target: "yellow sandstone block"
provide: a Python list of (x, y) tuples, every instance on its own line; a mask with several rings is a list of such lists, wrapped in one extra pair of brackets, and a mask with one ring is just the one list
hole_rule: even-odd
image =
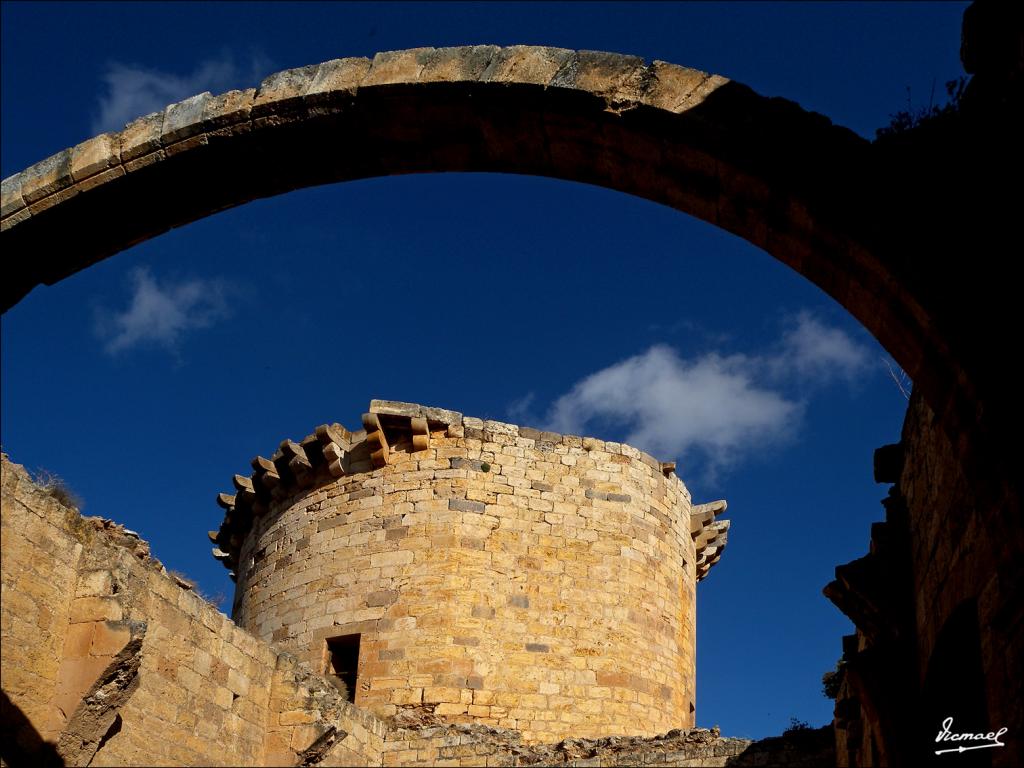
[(305, 724), (316, 722), (317, 718), (313, 712), (306, 710), (293, 710), (282, 712), (278, 717), (279, 724), (283, 726), (289, 726)]

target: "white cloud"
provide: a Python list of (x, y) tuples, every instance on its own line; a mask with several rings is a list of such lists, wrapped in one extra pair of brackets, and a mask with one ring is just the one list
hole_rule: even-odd
[(625, 442), (658, 456), (692, 461), (695, 456), (703, 457), (709, 480), (721, 469), (735, 463), (748, 454), (794, 438), (807, 403), (788, 392), (797, 384), (804, 391), (838, 377), (851, 379), (868, 365), (868, 351), (840, 329), (826, 326), (808, 312), (802, 312), (769, 354), (755, 355), (709, 353), (685, 360), (670, 346), (658, 345), (585, 377), (551, 405), (545, 427), (562, 433), (593, 434), (602, 427), (623, 430)]
[(840, 378), (852, 381), (869, 366), (869, 353), (865, 348), (840, 329), (826, 326), (809, 312), (805, 310), (797, 314), (793, 327), (784, 334), (781, 353), (768, 361), (776, 376), (784, 378), (793, 375), (813, 383), (825, 383), (835, 378)]
[(96, 333), (101, 338), (108, 353), (115, 354), (145, 344), (154, 344), (175, 352), (182, 335), (187, 331), (207, 327), (228, 314), (224, 281), (195, 279), (178, 282), (165, 281), (162, 285), (142, 267), (132, 273), (133, 293), (128, 306), (123, 312), (100, 311), (97, 316)]
[(99, 101), (99, 112), (92, 125), (94, 134), (120, 130), (126, 123), (138, 117), (163, 109), (168, 105), (205, 91), (217, 93), (241, 87), (254, 87), (269, 70), (269, 63), (263, 55), (253, 54), (247, 66), (239, 66), (230, 54), (223, 55), (200, 62), (191, 74), (180, 75), (141, 66), (111, 62), (102, 76), (105, 91)]
[(715, 466), (732, 463), (742, 450), (753, 445), (763, 445), (785, 438), (803, 410), (801, 405), (755, 383), (757, 360), (742, 355), (722, 356), (714, 352), (689, 361), (683, 360), (674, 349), (659, 344), (642, 353), (586, 377), (553, 404), (549, 417), (549, 427), (558, 432), (580, 434), (594, 421), (627, 428), (625, 442), (662, 457), (683, 456), (696, 449), (707, 456)]

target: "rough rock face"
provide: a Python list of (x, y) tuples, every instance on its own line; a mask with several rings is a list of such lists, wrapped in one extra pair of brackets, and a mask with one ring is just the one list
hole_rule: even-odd
[[(946, 717), (953, 717), (957, 732), (988, 733), (1005, 726), (1013, 733), (1022, 728), (1021, 686), (1024, 670), (1018, 648), (1024, 608), (1014, 595), (1020, 587), (1019, 566), (1024, 550), (1018, 531), (1019, 499), (1008, 485), (979, 487), (971, 483), (952, 443), (923, 399), (916, 392), (911, 399), (900, 443), (883, 447), (876, 453), (875, 480), (892, 484), (883, 503), (885, 520), (872, 525), (869, 553), (836, 569), (836, 578), (824, 592), (855, 623), (857, 632), (843, 639), (835, 713), (837, 755), (840, 765), (918, 765), (934, 759), (935, 740)], [(993, 765), (1017, 765), (1017, 746), (1010, 739), (1005, 747), (991, 750)]]
[[(579, 766), (588, 765), (729, 765), (753, 743), (749, 740), (720, 737), (718, 729), (675, 729), (655, 737), (606, 737), (598, 739), (568, 738), (556, 743), (525, 745), (518, 731), (472, 724), (447, 724), (440, 722), (430, 705), (405, 708), (388, 720), (396, 729), (391, 741), (394, 747), (417, 744), (416, 760), (411, 765), (436, 765), (448, 760), (475, 759), (477, 764), (518, 766), (553, 765)], [(402, 750), (411, 758), (411, 750)]]
[(722, 737), (718, 728), (675, 729), (653, 737), (608, 737), (597, 739), (568, 738), (556, 743), (525, 745), (516, 731), (473, 724), (442, 724), (432, 712), (432, 707), (424, 705), (406, 708), (387, 720), (396, 729), (388, 735), (387, 750), (397, 750), (403, 764), (414, 765), (579, 766), (621, 766), (644, 765), (691, 766), (790, 766), (808, 768), (833, 765), (835, 761), (833, 728), (803, 729), (759, 741)]

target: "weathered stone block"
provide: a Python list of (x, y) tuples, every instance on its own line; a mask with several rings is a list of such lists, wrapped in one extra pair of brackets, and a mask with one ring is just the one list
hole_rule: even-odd
[(578, 51), (575, 70), (573, 74), (572, 87), (612, 99), (637, 100), (643, 91), (646, 75), (646, 68), (642, 58), (611, 53), (592, 51)]
[(460, 701), (461, 697), (461, 692), (459, 688), (441, 687), (425, 687), (423, 693), (423, 703), (456, 703)]
[(204, 132), (203, 116), (212, 95), (209, 91), (206, 91), (169, 105), (164, 111), (164, 121), (161, 130), (161, 143), (166, 146)]
[(164, 116), (164, 112), (156, 112), (136, 119), (126, 125), (119, 135), (121, 161), (126, 164), (132, 160), (157, 151), (161, 148), (161, 138)]
[(116, 133), (104, 133), (90, 139), (72, 148), (70, 160), (70, 168), (73, 180), (79, 181), (99, 173), (109, 168), (120, 164), (120, 136)]
[(159, 162), (166, 158), (165, 152), (161, 149), (125, 162), (122, 167), (126, 173), (131, 173)]
[(234, 699), (234, 695), (231, 690), (226, 687), (220, 686), (216, 688), (214, 695), (214, 701), (217, 706), (226, 710), (230, 710)]
[(419, 77), (419, 82), (458, 82), (478, 80), (490, 64), (495, 55), (501, 50), (498, 46), (490, 45), (437, 48), (428, 55)]
[(88, 656), (92, 641), (93, 632), (96, 626), (95, 621), (69, 625), (64, 642), (62, 653), (64, 658), (75, 658)]
[(681, 113), (700, 103), (710, 92), (730, 81), (717, 75), (711, 76), (707, 73), (657, 60), (648, 68), (652, 77), (647, 89), (643, 96), (644, 103), (670, 112)]
[(499, 50), (480, 77), (481, 81), (530, 83), (538, 85), (547, 85), (564, 65), (574, 56), (574, 50), (533, 46), (509, 46)]
[(0, 232), (7, 231), (30, 218), (32, 215), (31, 208), (25, 207), (12, 213), (0, 221)]
[(380, 590), (368, 594), (366, 598), (366, 606), (372, 607), (386, 606), (392, 604), (398, 597), (399, 593), (395, 590)]
[(71, 185), (72, 181), (70, 162), (71, 150), (65, 149), (30, 167), (21, 173), (21, 193), (26, 204), (32, 204)]
[(209, 139), (208, 135), (203, 133), (197, 134), (176, 142), (165, 145), (163, 151), (167, 158), (192, 150), (200, 146), (208, 145)]
[(102, 186), (113, 180), (126, 175), (125, 167), (118, 165), (101, 172), (93, 175), (75, 184), (73, 188), (77, 193), (86, 192), (94, 188)]
[(405, 402), (375, 399), (370, 402), (370, 412), (376, 414), (426, 418), (430, 422), (445, 425), (461, 425), (463, 417), (461, 413), (451, 410)]
[(246, 695), (249, 692), (250, 682), (247, 676), (235, 669), (229, 667), (227, 681), (227, 687), (234, 693), (240, 696)]
[(76, 596), (99, 596), (104, 597), (110, 595), (112, 591), (113, 579), (112, 571), (106, 570), (95, 570), (84, 573), (79, 577), (76, 589)]
[(411, 551), (398, 550), (400, 551), (378, 553), (371, 556), (370, 564), (373, 568), (400, 565), (405, 565), (413, 562), (414, 556)]
[(363, 79), (369, 70), (371, 63), (369, 59), (364, 57), (353, 57), (326, 61), (320, 64), (305, 93), (307, 102), (311, 104), (321, 104), (341, 95), (354, 95)]
[(400, 83), (415, 83), (429, 56), (436, 49), (430, 48), (415, 48), (401, 51), (382, 52), (375, 55), (373, 59), (369, 70), (360, 85), (361, 87), (376, 86)]
[(304, 109), (303, 97), (314, 80), (319, 65), (309, 65), (287, 70), (272, 74), (261, 82), (253, 100), (251, 116), (254, 121), (273, 115), (280, 118), (299, 112)]
[(289, 726), (306, 724), (310, 724), (316, 722), (317, 718), (315, 713), (308, 710), (302, 709), (300, 710), (293, 710), (280, 713), (278, 717), (279, 724), (283, 726)]
[(212, 131), (245, 122), (249, 120), (253, 101), (255, 97), (256, 90), (251, 88), (243, 90), (232, 90), (225, 93), (209, 97), (204, 104), (201, 120), (206, 130)]
[(456, 511), (482, 513), (486, 511), (487, 505), (483, 502), (458, 499), (450, 499), (448, 502), (448, 509)]
[(119, 602), (111, 598), (89, 597), (76, 598), (72, 603), (69, 619), (70, 623), (90, 622), (107, 620), (120, 621), (123, 617), (123, 611)]
[(97, 622), (94, 627), (89, 653), (93, 656), (114, 656), (122, 650), (131, 638), (131, 631), (129, 627), (116, 625), (110, 622)]
[(0, 216), (6, 217), (26, 207), (26, 203), (22, 195), (22, 174), (18, 173), (3, 179), (0, 183)]

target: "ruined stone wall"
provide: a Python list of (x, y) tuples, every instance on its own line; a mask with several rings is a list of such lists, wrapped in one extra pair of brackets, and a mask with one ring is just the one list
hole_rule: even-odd
[(3, 723), (6, 761), (62, 759), (71, 765), (189, 764), (222, 765), (296, 764), (302, 753), (325, 734), (332, 747), (323, 765), (379, 764), (385, 727), (379, 720), (345, 702), (328, 682), (306, 673), (293, 658), (254, 638), (167, 574), (136, 535), (106, 521), (82, 517), (34, 483), (23, 468), (2, 458), (2, 687), (5, 695)]
[[(119, 730), (97, 754), (93, 765), (121, 765), (138, 761), (145, 754), (155, 761), (177, 764), (258, 764), (262, 755), (264, 729), (275, 653), (229, 623), (218, 611), (155, 570), (142, 574), (125, 551), (104, 552), (105, 547), (96, 547), (87, 570), (81, 574), (80, 583), (94, 585), (80, 618), (90, 620), (70, 628), (97, 633), (105, 626), (114, 628), (111, 649), (128, 639), (119, 625), (134, 622), (142, 638), (137, 688), (118, 710), (122, 723)], [(68, 691), (68, 705), (75, 706), (74, 696), (89, 686), (103, 667), (80, 670), (79, 685)], [(75, 663), (73, 646), (66, 647), (65, 664)]]
[[(937, 687), (955, 687), (960, 670), (969, 672), (970, 659), (958, 659), (946, 669), (937, 668), (937, 643), (958, 611), (967, 611), (977, 631), (970, 652), (980, 657), (978, 689), (987, 725), (994, 731), (1006, 726), (1011, 734), (1024, 734), (1024, 659), (1019, 652), (1024, 646), (1024, 602), (1020, 599), (1023, 586), (1024, 540), (1020, 532), (1019, 485), (1010, 480), (976, 481), (985, 474), (966, 443), (956, 445), (943, 431), (938, 418), (919, 397), (912, 402), (903, 432), (904, 466), (897, 486), (907, 505), (911, 538), (911, 562), (917, 650), (917, 674), (923, 694), (931, 696), (929, 674), (948, 680), (934, 680)], [(1023, 754), (1020, 738), (1007, 737), (1007, 747), (991, 750), (994, 765), (1019, 765)], [(955, 720), (964, 724), (966, 712)]]
[[(71, 603), (75, 593), (78, 563), (82, 553), (82, 544), (64, 528), (76, 525), (78, 514), (69, 515), (58, 501), (31, 482), (23, 471), (10, 471), (4, 455), (2, 482), (2, 528), (0, 532), (0, 562), (2, 566), (2, 595), (0, 599), (0, 645), (4, 661), (0, 666), (0, 687), (21, 710), (44, 738), (52, 739), (62, 730), (54, 705), (64, 645), (70, 622)], [(16, 657), (19, 663), (6, 663)], [(22, 738), (31, 739), (31, 734), (25, 733)]]
[[(1019, 532), (1020, 510), (1013, 484), (994, 481), (972, 452), (970, 442), (952, 440), (920, 395), (913, 394), (899, 443), (881, 448), (875, 455), (876, 480), (893, 484), (884, 502), (886, 521), (873, 524), (869, 554), (836, 569), (836, 579), (825, 592), (856, 623), (856, 634), (845, 638), (835, 716), (839, 765), (916, 765), (935, 759), (935, 739), (947, 717), (953, 718), (952, 732), (989, 733), (1006, 726), (1009, 734), (1020, 733), (1024, 723), (1020, 702), (1024, 697), (1024, 671), (1019, 650), (1024, 644), (1024, 608), (1020, 596), (1024, 543)], [(1005, 746), (991, 749), (992, 765), (1020, 765), (1020, 740), (1007, 736)]]
[[(3, 715), (0, 721), (0, 765), (243, 765), (398, 766), (659, 765), (692, 766), (828, 764), (830, 738), (824, 732), (802, 744), (786, 738), (756, 742), (721, 737), (716, 729), (673, 730), (653, 737), (613, 736), (597, 739), (574, 738), (529, 745), (519, 731), (476, 724), (448, 724), (429, 704), (404, 709), (386, 721), (341, 699), (335, 686), (290, 655), (240, 629), (163, 569), (136, 534), (100, 518), (84, 518), (34, 483), (23, 468), (2, 458), (3, 627)], [(658, 715), (656, 703), (647, 710), (652, 720)]]
[(279, 643), (318, 670), (326, 670), (326, 638), (360, 633), (358, 703), (385, 717), (409, 705), (429, 704), (446, 720), (518, 729), (527, 743), (571, 736), (648, 735), (693, 725), (694, 673), (695, 546), (690, 531), (690, 496), (683, 483), (654, 459), (626, 445), (539, 432), (496, 422), (468, 418), (432, 435), (427, 450), (392, 453), (388, 466), (350, 474), (272, 504), (269, 513), (256, 518), (239, 555), (235, 620), (261, 638)]
[(718, 728), (676, 729), (654, 737), (567, 738), (556, 743), (526, 745), (517, 731), (472, 724), (413, 724), (410, 710), (393, 719), (384, 747), (383, 766), (645, 766), (649, 765), (697, 768), (719, 768), (725, 766), (791, 766), (795, 768), (818, 768), (835, 764), (834, 738), (831, 727), (791, 730), (780, 736), (753, 742), (748, 739), (721, 737)]
[(388, 725), (370, 712), (355, 707), (340, 696), (336, 688), (321, 676), (312, 674), (291, 654), (279, 653), (270, 688), (270, 701), (266, 721), (266, 737), (262, 765), (377, 766), (381, 765)]
[[(531, 765), (598, 766), (664, 765), (705, 767), (733, 765), (801, 764), (795, 761), (766, 759), (762, 762), (742, 762), (748, 751), (753, 758), (756, 752), (748, 739), (722, 738), (716, 729), (675, 730), (652, 738), (615, 736), (598, 739), (568, 738), (555, 743), (526, 745), (517, 731), (470, 724), (403, 725), (400, 718), (388, 735), (383, 756), (383, 766), (527, 766)], [(780, 750), (772, 749), (771, 753), (778, 755)]]

